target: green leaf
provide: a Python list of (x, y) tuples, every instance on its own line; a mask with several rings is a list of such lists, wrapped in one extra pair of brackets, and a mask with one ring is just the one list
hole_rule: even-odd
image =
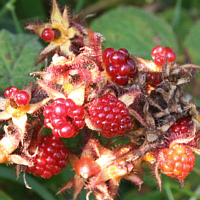
[[(183, 9), (181, 9), (180, 12), (179, 20), (174, 29), (174, 31), (177, 36), (180, 43), (182, 44), (190, 29), (193, 25), (194, 23), (192, 19), (187, 10)], [(173, 8), (169, 9), (168, 9), (164, 12), (162, 12), (160, 16), (164, 18), (170, 25), (172, 24), (174, 20), (174, 17), (175, 9)]]
[(90, 27), (93, 31), (99, 32), (105, 36), (106, 40), (104, 44), (105, 47), (112, 47), (117, 49), (120, 48), (125, 48), (133, 55), (139, 56), (147, 59), (151, 59), (151, 51), (156, 45), (168, 46), (172, 47), (177, 53), (178, 47), (176, 39), (172, 29), (166, 22), (160, 19), (154, 15), (150, 13), (145, 12), (139, 8), (129, 7), (119, 7), (119, 8), (111, 10), (106, 13), (93, 21)]
[[(45, 200), (56, 200), (56, 199), (43, 185), (27, 174), (26, 175), (26, 180), (29, 185), (30, 186), (31, 186), (34, 191)], [(16, 181), (16, 176), (17, 175), (13, 174), (13, 170), (7, 167), (2, 167), (1, 165), (0, 170), (0, 178), (10, 179), (8, 180)], [(18, 183), (23, 184), (24, 184), (24, 182), (22, 178), (21, 178), (17, 180)]]
[(0, 199), (3, 200), (13, 200), (10, 196), (1, 190), (0, 191)]
[(200, 21), (199, 21), (191, 28), (190, 33), (186, 38), (184, 44), (185, 49), (188, 55), (192, 62), (196, 64), (200, 64), (200, 47), (199, 43), (200, 39)]
[(30, 35), (26, 34), (21, 34), (15, 35), (5, 30), (1, 30), (3, 31), (0, 31), (0, 63), (0, 91), (4, 91), (7, 87), (12, 86), (10, 85), (15, 86), (19, 88), (21, 88), (27, 84), (29, 82), (33, 80), (33, 77), (30, 76), (29, 73), (36, 70), (37, 69), (33, 66), (36, 61), (40, 51), (41, 51), (42, 47), (40, 43), (38, 41), (35, 36)]

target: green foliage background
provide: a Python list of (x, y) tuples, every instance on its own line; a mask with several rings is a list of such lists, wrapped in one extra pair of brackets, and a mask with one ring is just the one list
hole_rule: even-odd
[[(158, 45), (169, 46), (173, 48), (177, 54), (177, 62), (181, 64), (186, 63), (200, 64), (200, 1), (198, 0), (138, 0), (58, 0), (61, 7), (67, 4), (73, 14), (81, 13), (82, 17), (86, 17), (89, 28), (104, 35), (106, 39), (103, 47), (126, 48), (133, 55), (139, 56), (144, 58), (151, 59), (150, 54), (152, 48)], [(42, 40), (23, 29), (28, 23), (33, 22), (47, 21), (49, 17), (49, 12), (51, 9), (51, 4), (50, 0), (0, 0), (0, 97), (8, 86), (14, 85), (21, 88), (34, 78), (28, 75), (31, 72), (42, 68), (44, 64), (36, 67), (34, 64), (40, 51), (46, 44)], [(57, 200), (72, 199), (71, 191), (67, 192), (63, 195), (55, 196), (56, 190), (73, 177), (73, 171), (68, 167), (61, 172), (58, 176), (54, 176), (47, 180), (30, 175), (26, 175), (26, 179), (32, 190), (26, 189), (24, 185), (22, 177), (17, 181), (13, 166), (6, 167), (3, 163), (0, 167), (0, 199), (5, 200), (23, 200), (27, 199), (32, 200), (38, 200), (43, 199), (50, 200), (59, 199)], [(153, 170), (144, 166), (144, 175), (142, 189), (138, 192), (138, 187), (127, 181), (122, 181), (117, 199), (126, 200), (130, 200), (135, 199), (140, 200), (152, 198), (166, 200), (200, 199), (199, 189), (200, 169), (200, 158), (197, 157), (195, 169), (191, 173), (186, 180), (184, 189), (181, 190), (179, 183), (163, 175), (162, 177), (163, 183), (162, 191), (158, 190), (155, 178), (152, 172)], [(191, 95), (198, 106), (200, 106), (199, 74), (197, 74), (187, 91), (187, 96)], [(86, 198), (84, 190), (78, 198), (82, 200)], [(94, 16), (88, 15), (96, 13)]]

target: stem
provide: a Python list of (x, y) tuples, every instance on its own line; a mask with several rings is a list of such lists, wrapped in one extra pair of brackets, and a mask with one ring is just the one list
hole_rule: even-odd
[(0, 13), (0, 21), (4, 15), (8, 12), (10, 7), (17, 1), (15, 0), (9, 0), (4, 6), (1, 10)]
[(85, 2), (85, 0), (78, 0), (77, 3), (76, 7), (75, 8), (75, 14), (79, 13), (82, 9)]
[(173, 193), (172, 192), (169, 184), (165, 184), (164, 187), (165, 189), (169, 200), (174, 200)]
[(174, 16), (173, 25), (172, 23), (173, 30), (175, 30), (179, 22), (180, 18), (180, 14), (181, 8), (182, 0), (177, 0), (175, 11)]
[(190, 190), (183, 189), (182, 191), (179, 189), (177, 185), (175, 185), (171, 184), (170, 187), (177, 190), (178, 191), (180, 191), (185, 194), (192, 197), (196, 197), (195, 198), (200, 200), (200, 195), (198, 195), (194, 192)]
[(23, 30), (19, 21), (15, 12), (15, 8), (12, 4), (9, 9), (12, 15), (12, 16), (16, 30), (17, 33), (23, 33)]

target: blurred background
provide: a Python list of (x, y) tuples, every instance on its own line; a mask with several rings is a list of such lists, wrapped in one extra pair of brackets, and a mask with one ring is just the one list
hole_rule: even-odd
[[(169, 46), (173, 48), (177, 55), (177, 63), (181, 64), (190, 63), (200, 65), (200, 1), (198, 0), (125, 0), (57, 0), (61, 8), (65, 5), (69, 7), (69, 12), (73, 15), (80, 13), (80, 18), (85, 20), (89, 28), (104, 35), (106, 40), (103, 44), (104, 47), (125, 48), (133, 55), (148, 59), (151, 59), (151, 49), (158, 45)], [(43, 63), (36, 67), (34, 64), (40, 52), (47, 44), (38, 37), (23, 29), (30, 22), (38, 23), (43, 22), (48, 22), (51, 8), (51, 0), (0, 0), (0, 95), (2, 95), (4, 90), (10, 85), (14, 85), (21, 88), (31, 80), (29, 73), (45, 66)], [(72, 178), (74, 172), (68, 167), (62, 171), (59, 175), (46, 180), (42, 178), (26, 175), (26, 179), (32, 190), (25, 188), (22, 177), (17, 181), (14, 166), (7, 166), (3, 164), (0, 167), (0, 200), (40, 200), (44, 199), (49, 200), (57, 200), (72, 199), (72, 191), (68, 191), (62, 195), (55, 196), (57, 189)], [(144, 165), (144, 173), (142, 189), (138, 192), (138, 187), (127, 181), (122, 181), (117, 199), (126, 200), (141, 200), (151, 198), (166, 200), (188, 200), (200, 199), (200, 158), (197, 157), (195, 169), (190, 174), (185, 181), (185, 188), (181, 189), (180, 184), (176, 181), (162, 174), (163, 186), (162, 191), (158, 190), (156, 181), (152, 169)], [(190, 86), (185, 89), (187, 98), (191, 99), (200, 107), (200, 78), (197, 72), (194, 71), (195, 76)], [(13, 52), (17, 55), (12, 58), (5, 58), (2, 56), (6, 51)], [(86, 199), (84, 190), (78, 198), (80, 200)], [(8, 66), (8, 70), (5, 66)]]

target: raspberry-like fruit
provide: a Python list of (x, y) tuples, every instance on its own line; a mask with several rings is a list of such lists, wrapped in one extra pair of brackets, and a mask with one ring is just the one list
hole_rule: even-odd
[(190, 149), (183, 144), (179, 144), (175, 143), (168, 148), (165, 148), (160, 151), (158, 155), (158, 160), (160, 169), (168, 176), (172, 177), (173, 178), (175, 177), (180, 180), (185, 179), (188, 175), (190, 171), (192, 171), (195, 165), (195, 157), (191, 149)]
[(17, 93), (18, 91), (19, 93), (19, 89), (17, 87), (11, 86), (12, 87), (8, 87), (4, 92), (4, 96), (8, 99), (14, 99), (14, 98)]
[(68, 99), (59, 98), (54, 100), (54, 102), (50, 105), (46, 106), (43, 111), (43, 114), (45, 118), (44, 122), (46, 127), (52, 129), (52, 133), (57, 137), (62, 137), (66, 138), (73, 137), (78, 134), (79, 130), (84, 127), (85, 123), (84, 118), (85, 115), (83, 107), (81, 106), (76, 105), (73, 101), (74, 100)]
[(41, 139), (36, 148), (32, 149), (30, 146), (30, 153), (34, 155), (34, 150), (35, 152), (38, 147), (38, 151), (37, 155), (32, 157), (33, 166), (27, 166), (26, 171), (32, 173), (36, 176), (40, 176), (44, 178), (49, 178), (53, 175), (58, 175), (61, 171), (61, 170), (67, 166), (68, 162), (67, 157), (68, 159), (68, 151), (64, 143), (58, 138), (52, 135), (46, 135), (41, 138)]
[(100, 133), (107, 137), (112, 137), (116, 135), (123, 135), (126, 131), (131, 129), (132, 125), (132, 121), (131, 116), (130, 116), (125, 104), (114, 96), (110, 94), (107, 94), (100, 98), (96, 99), (93, 100), (89, 108), (90, 119), (93, 125), (97, 128), (101, 130)]
[(13, 86), (9, 87), (4, 91), (5, 98), (6, 97), (8, 99), (12, 99), (12, 101), (14, 101), (17, 105), (18, 106), (25, 106), (30, 102), (30, 98), (29, 94), (25, 91), (21, 90), (23, 91), (21, 91), (17, 88)]
[(129, 52), (125, 49), (122, 48), (117, 51), (116, 51), (112, 48), (108, 48), (104, 50), (103, 55), (103, 61), (106, 67), (106, 71), (113, 81), (117, 83), (119, 85), (124, 85), (128, 83), (128, 79), (130, 78), (134, 78), (138, 73), (138, 69), (135, 62), (130, 56)]
[(166, 62), (169, 63), (173, 63), (176, 59), (176, 55), (172, 48), (168, 47), (156, 46), (156, 47), (152, 49), (151, 55), (154, 60), (155, 64), (160, 67), (161, 67), (161, 68), (165, 66)]
[(49, 28), (47, 28), (42, 31), (42, 35), (41, 36), (43, 40), (47, 42), (51, 42), (54, 38), (54, 34), (55, 35), (53, 30)]
[(29, 94), (25, 91), (18, 91), (15, 96), (14, 99), (18, 106), (25, 106), (29, 103), (30, 99), (30, 98)]
[[(191, 137), (193, 133), (192, 132), (193, 121), (190, 118), (186, 117), (181, 119), (180, 119), (175, 122), (170, 128), (168, 132), (168, 139), (169, 137), (171, 141), (172, 140), (177, 139), (177, 138), (182, 139)], [(197, 131), (195, 134), (195, 138), (191, 141), (186, 144), (190, 146), (191, 146), (195, 148), (199, 147), (198, 146), (199, 136)]]

